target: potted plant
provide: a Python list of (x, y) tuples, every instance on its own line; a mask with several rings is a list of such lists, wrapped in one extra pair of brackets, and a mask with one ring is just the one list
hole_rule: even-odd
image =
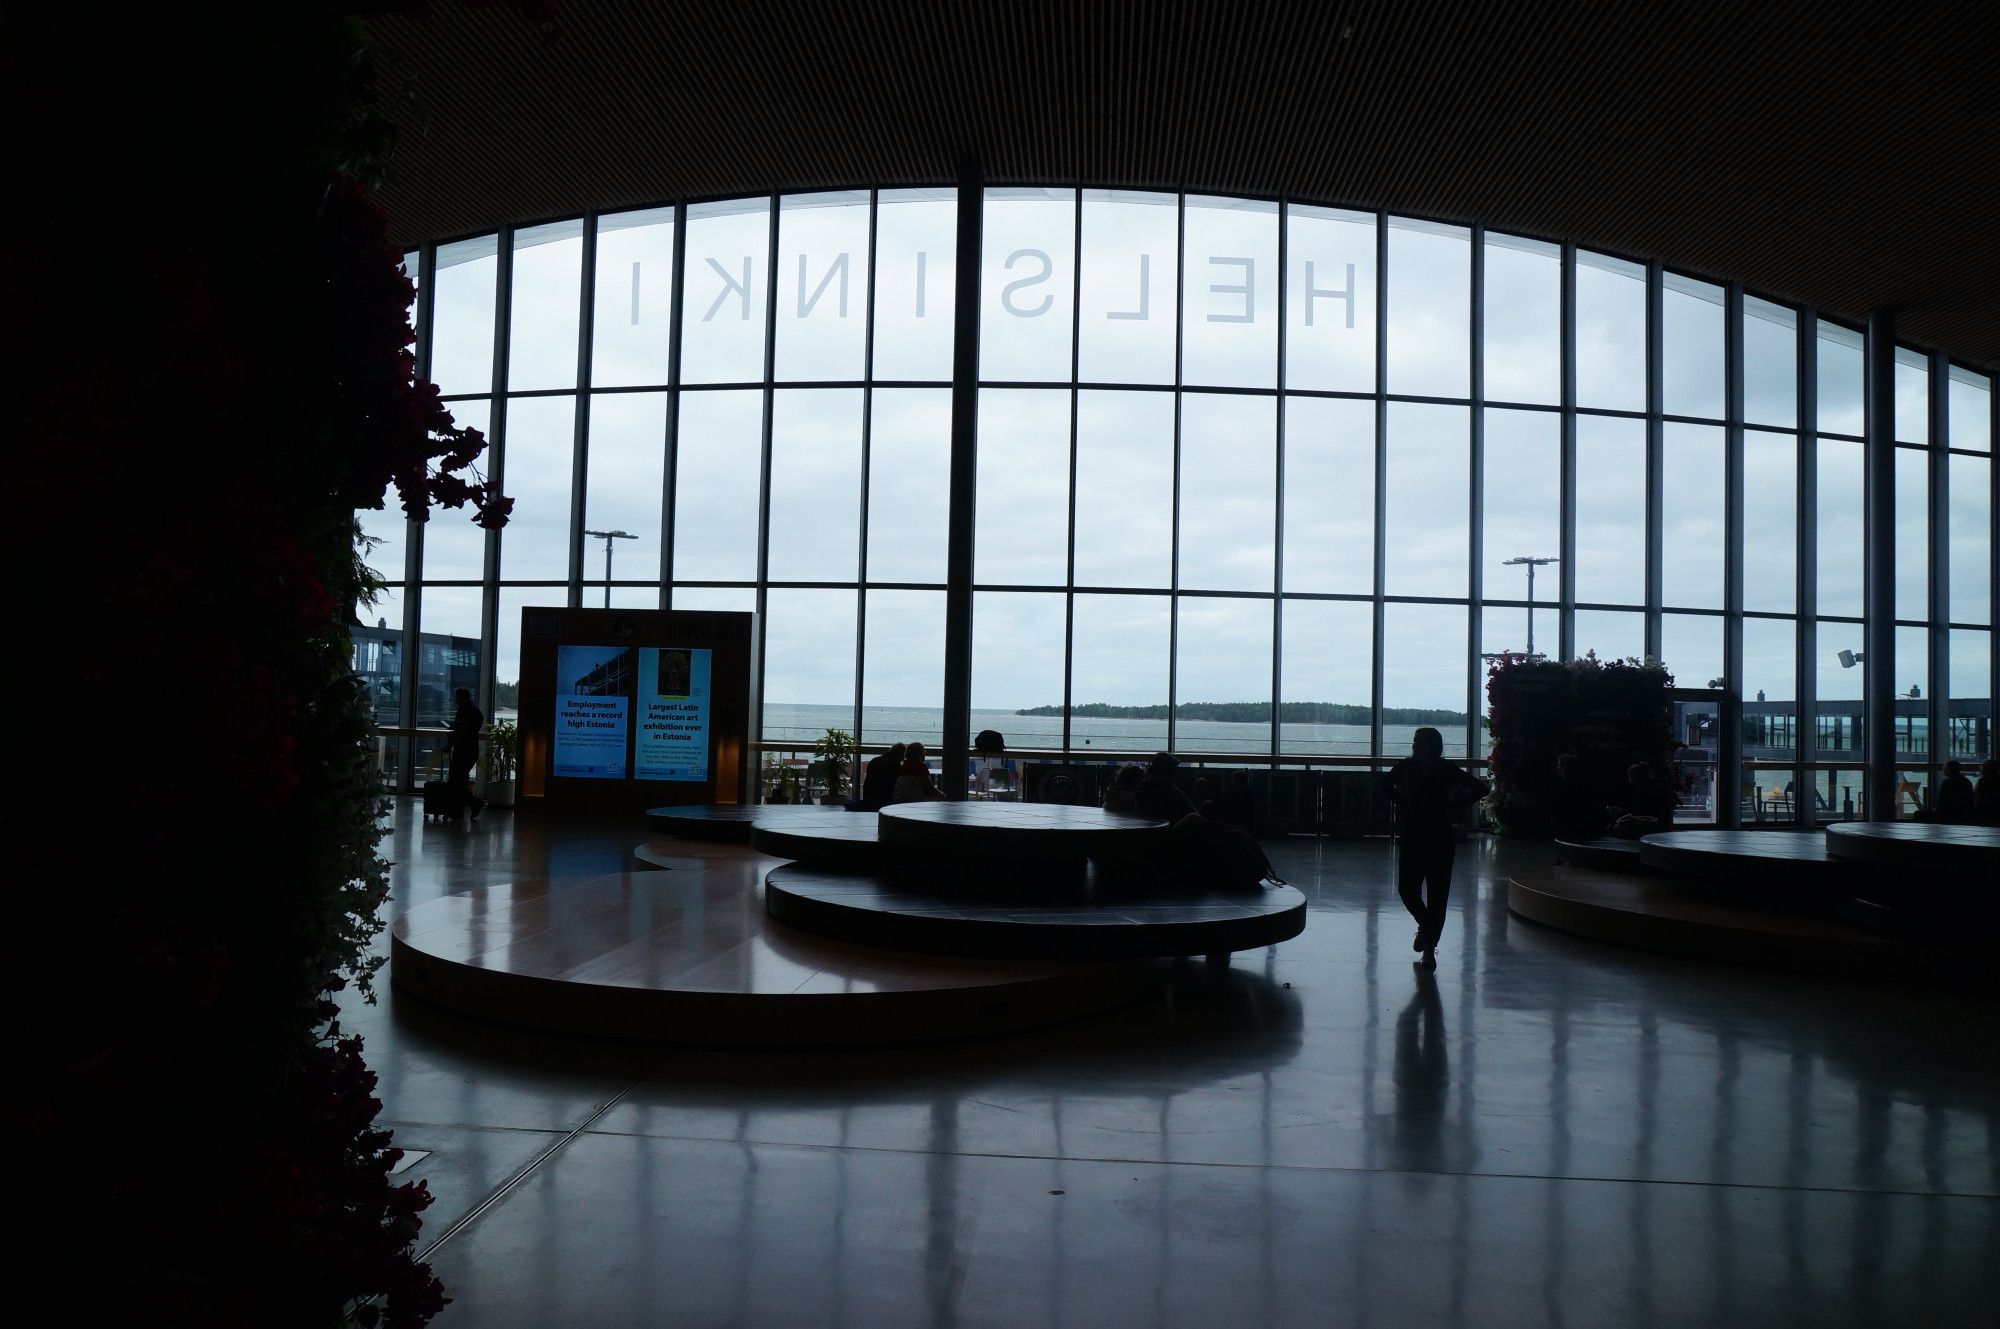
[(852, 767), (858, 753), (858, 747), (852, 735), (838, 728), (828, 728), (814, 748), (815, 759), (808, 768), (808, 775), (821, 781), (823, 789), (821, 804), (836, 805), (845, 802), (851, 783)]
[(517, 791), (518, 731), (514, 721), (496, 721), (488, 724), (481, 731), (480, 771), (482, 796), (490, 806), (511, 807), (515, 804)]
[(797, 772), (793, 769), (773, 762), (769, 765), (770, 777), (768, 802), (775, 804), (795, 804), (800, 801)]

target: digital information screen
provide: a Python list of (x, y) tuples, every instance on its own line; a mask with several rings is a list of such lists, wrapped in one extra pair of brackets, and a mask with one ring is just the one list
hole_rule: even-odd
[(627, 647), (563, 645), (558, 648), (552, 775), (563, 778), (624, 779), (627, 774), (626, 755), (632, 687), (632, 649)]
[(661, 647), (640, 649), (638, 684), (638, 724), (634, 774), (641, 780), (703, 782), (708, 776), (712, 651), (704, 648)]

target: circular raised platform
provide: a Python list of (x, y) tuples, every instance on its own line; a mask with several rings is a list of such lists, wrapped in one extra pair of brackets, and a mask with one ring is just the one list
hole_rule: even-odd
[(841, 807), (810, 804), (704, 804), (667, 806), (650, 809), (645, 814), (648, 829), (686, 838), (740, 844), (750, 843), (753, 824), (760, 821), (775, 823), (791, 820), (803, 822), (829, 815), (847, 815)]
[(1165, 848), (1168, 830), (1166, 822), (1119, 815), (1094, 808), (1055, 804), (933, 801), (892, 805), (880, 811), (879, 837), (885, 843), (952, 855), (970, 868), (987, 858), (1057, 862), (1132, 858)]
[(1815, 832), (1797, 831), (1693, 830), (1652, 834), (1640, 839), (1641, 858), (1648, 866), (1672, 875), (1770, 888), (1842, 891), (1852, 883), (1848, 866), (1828, 853), (1823, 837)]
[(761, 853), (835, 870), (848, 871), (872, 871), (887, 865), (878, 835), (878, 813), (816, 808), (815, 815), (787, 815), (757, 819), (751, 830), (749, 844)]
[(864, 944), (950, 955), (1108, 961), (1153, 956), (1216, 955), (1275, 944), (1300, 934), (1306, 922), (1306, 899), (1295, 887), (1273, 885), (1246, 892), (1213, 891), (1053, 902), (962, 887), (941, 893), (885, 874), (842, 874), (791, 866), (774, 869), (766, 877), (766, 908), (779, 920), (818, 934)]
[(2000, 881), (2000, 827), (1914, 822), (1863, 821), (1839, 823), (1826, 827), (1823, 840), (1829, 853), (1839, 859), (1965, 877), (1990, 887), (1994, 881)]
[(1693, 958), (1847, 977), (1950, 983), (1980, 983), (1986, 970), (1903, 940), (1877, 934), (1838, 920), (1718, 901), (1691, 882), (1655, 877), (1638, 877), (1589, 869), (1557, 867), (1541, 873), (1515, 875), (1508, 883), (1509, 912), (1537, 923), (1607, 943)]
[(684, 1043), (803, 1046), (940, 1039), (1031, 1028), (1108, 1009), (1142, 994), (1161, 977), (1157, 962), (1088, 963), (940, 958), (857, 945), (792, 930), (768, 917), (756, 886), (757, 865), (748, 859), (693, 871), (639, 872), (485, 887), (418, 906), (396, 920), (391, 929), (391, 978), (398, 988), (474, 1016), (591, 1036)]
[(1643, 873), (1651, 870), (1643, 859), (1641, 846), (1638, 840), (1613, 837), (1601, 837), (1586, 841), (1575, 841), (1558, 838), (1554, 841), (1556, 862), (1578, 866), (1633, 873)]

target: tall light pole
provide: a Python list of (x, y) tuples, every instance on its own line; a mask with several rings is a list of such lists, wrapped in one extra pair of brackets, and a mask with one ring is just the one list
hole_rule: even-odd
[(1528, 582), (1527, 637), (1526, 653), (1531, 657), (1535, 655), (1533, 641), (1534, 588), (1535, 572), (1538, 567), (1559, 563), (1559, 559), (1555, 557), (1545, 557), (1522, 556), (1503, 561), (1503, 566), (1526, 566)]
[(622, 530), (601, 531), (597, 530), (587, 530), (583, 533), (588, 537), (602, 538), (605, 542), (605, 555), (606, 563), (604, 608), (610, 608), (610, 583), (612, 579), (613, 540), (621, 538), (626, 539), (637, 539), (636, 535)]

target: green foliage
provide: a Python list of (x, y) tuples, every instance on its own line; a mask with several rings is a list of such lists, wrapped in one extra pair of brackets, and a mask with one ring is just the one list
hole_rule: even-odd
[(1550, 806), (1558, 756), (1575, 752), (1583, 761), (1586, 779), (1608, 791), (1624, 787), (1626, 768), (1641, 761), (1665, 772), (1678, 745), (1673, 739), (1670, 696), (1674, 678), (1657, 660), (1600, 660), (1592, 653), (1569, 663), (1509, 654), (1493, 661), (1488, 670), (1489, 725), (1493, 790), (1486, 803), (1489, 820), (1504, 834), (1541, 838), (1550, 834)]
[(815, 759), (808, 769), (811, 776), (820, 781), (828, 797), (844, 798), (851, 785), (852, 766), (858, 754), (858, 746), (852, 735), (839, 728), (828, 728), (814, 746)]
[(518, 729), (513, 721), (493, 721), (482, 728), (481, 780), (489, 785), (515, 779), (518, 759)]

